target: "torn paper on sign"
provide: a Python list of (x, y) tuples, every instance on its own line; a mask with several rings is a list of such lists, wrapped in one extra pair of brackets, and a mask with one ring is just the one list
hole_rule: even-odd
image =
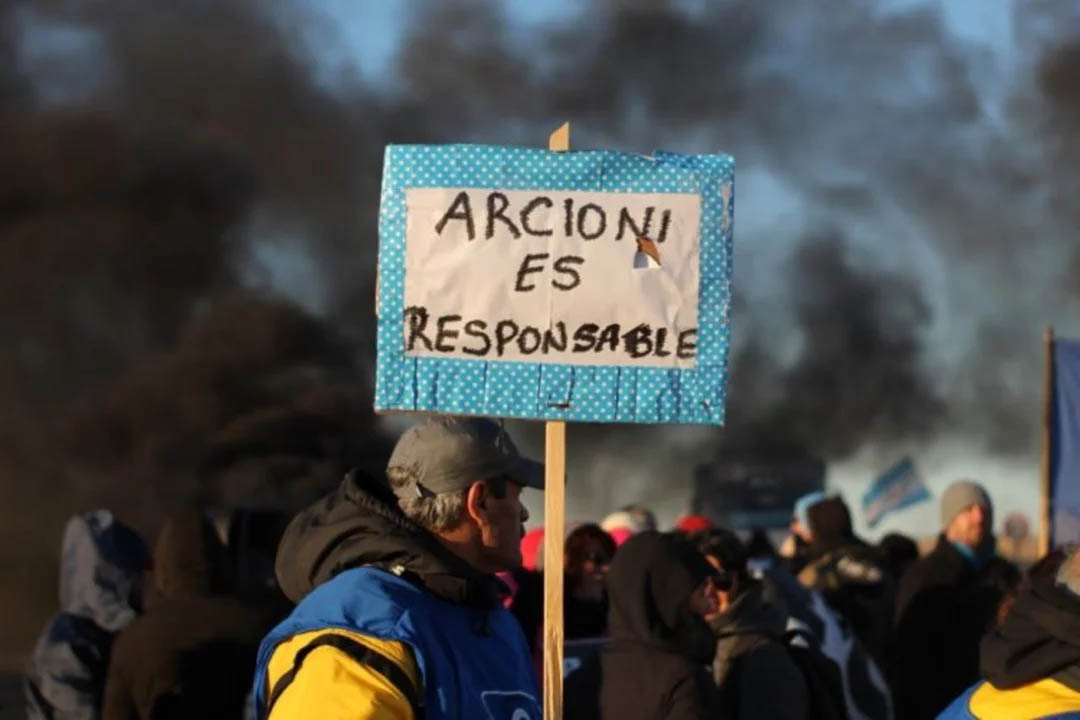
[(637, 193), (582, 191), (516, 191), (453, 187), (406, 189), (404, 320), (405, 355), (420, 357), (438, 357), (578, 365), (694, 368), (696, 363), (701, 199), (696, 193)]

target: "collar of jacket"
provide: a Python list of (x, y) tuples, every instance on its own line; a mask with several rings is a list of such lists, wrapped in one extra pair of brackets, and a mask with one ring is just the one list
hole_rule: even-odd
[(786, 623), (786, 618), (781, 610), (775, 606), (765, 602), (761, 583), (750, 579), (748, 588), (738, 595), (728, 610), (711, 618), (710, 625), (716, 635), (720, 638), (736, 635), (747, 634), (761, 635), (782, 641)]
[(280, 543), (275, 568), (279, 583), (287, 596), (296, 602), (317, 586), (347, 569), (366, 566), (380, 568), (416, 583), (443, 600), (487, 610), (498, 606), (500, 591), (506, 588), (492, 575), (480, 572), (441, 544), (432, 534), (402, 514), (387, 483), (351, 471), (336, 490), (297, 515), (286, 530)]
[(944, 533), (938, 535), (938, 541), (933, 553), (939, 556), (948, 566), (959, 574), (968, 573), (974, 574), (977, 570), (976, 565), (957, 548), (955, 544), (946, 537)]

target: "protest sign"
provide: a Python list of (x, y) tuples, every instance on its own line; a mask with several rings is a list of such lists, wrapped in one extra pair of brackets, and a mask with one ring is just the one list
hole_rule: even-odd
[(422, 411), (557, 420), (722, 424), (728, 351), (733, 201), (733, 159), (724, 155), (681, 156), (663, 152), (650, 157), (605, 151), (554, 152), (524, 148), (471, 145), (388, 146), (384, 171), (380, 225), (376, 409)]

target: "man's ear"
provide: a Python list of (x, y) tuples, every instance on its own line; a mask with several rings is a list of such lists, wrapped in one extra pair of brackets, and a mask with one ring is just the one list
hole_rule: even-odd
[(489, 521), (489, 512), (487, 505), (491, 497), (489, 489), (485, 481), (478, 481), (469, 486), (466, 497), (466, 511), (469, 517), (475, 521), (479, 526), (487, 525)]

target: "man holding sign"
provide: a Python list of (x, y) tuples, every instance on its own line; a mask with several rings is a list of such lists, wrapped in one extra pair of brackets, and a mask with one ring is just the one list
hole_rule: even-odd
[(528, 515), (518, 499), (523, 487), (543, 488), (543, 465), (520, 456), (507, 433), (491, 420), (440, 418), (421, 421), (398, 441), (387, 468), (387, 483), (350, 474), (337, 491), (294, 518), (280, 545), (276, 570), (283, 591), (298, 604), (292, 614), (265, 638), (260, 648), (255, 688), (258, 720), (358, 718), (369, 720), (398, 720), (487, 717), (496, 720), (541, 720), (540, 697), (528, 648), (515, 618), (501, 606), (495, 572), (519, 566), (522, 526)]

